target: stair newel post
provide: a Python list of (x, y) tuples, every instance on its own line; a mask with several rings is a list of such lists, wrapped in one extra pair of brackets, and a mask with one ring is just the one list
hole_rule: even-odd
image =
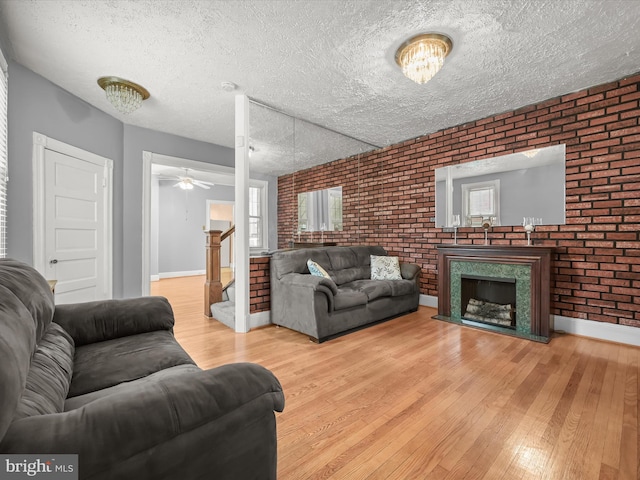
[(211, 317), (211, 304), (223, 301), (222, 300), (221, 265), (220, 248), (222, 231), (218, 230), (211, 230), (206, 233), (206, 274), (204, 312), (207, 317)]

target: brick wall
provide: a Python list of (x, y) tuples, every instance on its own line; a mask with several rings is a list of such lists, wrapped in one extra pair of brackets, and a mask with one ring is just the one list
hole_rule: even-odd
[[(296, 230), (296, 193), (338, 186), (343, 186), (343, 232), (326, 232), (325, 240), (335, 240), (341, 245), (380, 244), (403, 261), (418, 263), (422, 268), (421, 293), (437, 297), (437, 244), (452, 242), (452, 235), (434, 227), (435, 207), (434, 168), (551, 145), (566, 143), (566, 225), (538, 227), (532, 236), (536, 243), (556, 246), (552, 308), (553, 314), (640, 327), (640, 107), (640, 74), (631, 77), (440, 131), (381, 149), (280, 177), (278, 183), (278, 229), (279, 247), (284, 248)], [(522, 227), (493, 227), (488, 234), (492, 244), (523, 244), (527, 242)], [(484, 231), (480, 228), (459, 228), (458, 243), (484, 243)], [(304, 233), (302, 239), (319, 239), (319, 233)]]
[(270, 310), (270, 269), (269, 257), (250, 257), (250, 313), (255, 313)]

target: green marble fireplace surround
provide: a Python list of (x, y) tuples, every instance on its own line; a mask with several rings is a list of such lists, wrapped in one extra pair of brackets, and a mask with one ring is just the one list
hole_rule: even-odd
[[(549, 339), (550, 271), (552, 247), (529, 246), (442, 245), (438, 248), (439, 282), (438, 319), (546, 343)], [(515, 328), (470, 320), (463, 316), (463, 277), (479, 278), (499, 282), (507, 279), (515, 282)]]

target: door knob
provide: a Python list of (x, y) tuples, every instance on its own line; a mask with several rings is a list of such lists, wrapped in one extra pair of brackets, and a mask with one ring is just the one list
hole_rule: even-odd
[(57, 264), (58, 262), (58, 260), (57, 259), (53, 259), (48, 263), (53, 264)]

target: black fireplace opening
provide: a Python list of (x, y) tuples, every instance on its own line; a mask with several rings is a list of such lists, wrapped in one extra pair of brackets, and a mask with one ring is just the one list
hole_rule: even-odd
[(461, 275), (461, 317), (467, 320), (514, 329), (516, 328), (516, 279), (478, 276), (470, 275)]

